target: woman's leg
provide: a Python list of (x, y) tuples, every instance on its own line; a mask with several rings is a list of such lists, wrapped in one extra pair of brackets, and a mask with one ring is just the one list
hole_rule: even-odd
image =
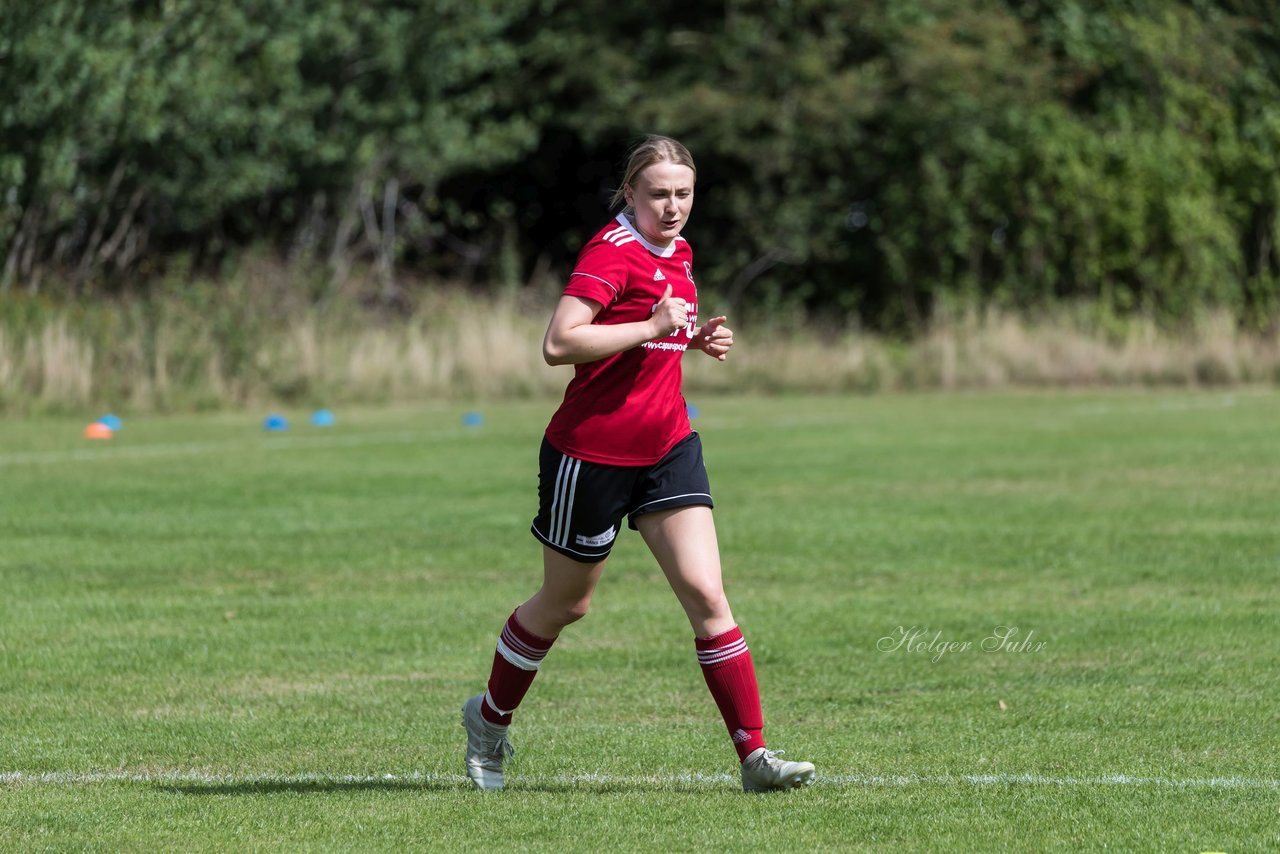
[(582, 618), (587, 613), (593, 593), (601, 575), (605, 561), (592, 564), (579, 562), (543, 545), (544, 581), (538, 592), (518, 608), (520, 622), (530, 631), (546, 638), (554, 639), (564, 627)]
[(741, 633), (735, 624), (723, 591), (718, 546), (710, 507), (692, 506), (642, 515), (634, 521), (658, 561), (687, 614), (695, 633), (695, 646), (705, 680), (719, 708), (742, 764), (742, 783), (745, 791), (759, 792), (800, 787), (811, 784), (817, 775), (812, 763), (785, 761), (766, 748), (762, 735), (763, 720), (753, 663)]
[(687, 506), (636, 517), (635, 524), (658, 561), (683, 607), (695, 632), (695, 648), (704, 677), (721, 713), (740, 760), (745, 760), (752, 752), (766, 746), (762, 734), (763, 720), (753, 662), (745, 642), (733, 619), (723, 588), (718, 548), (711, 508), (704, 506)]
[(504, 786), (503, 760), (514, 752), (505, 736), (513, 713), (529, 689), (547, 652), (563, 628), (585, 615), (605, 561), (586, 565), (571, 559), (544, 545), (544, 581), (540, 590), (509, 617), (498, 640), (486, 692), (469, 699), (463, 707), (463, 725), (467, 732), (466, 771), (473, 784), (482, 789), (498, 789)]
[(684, 610), (697, 637), (711, 637), (732, 629), (735, 625), (723, 588), (719, 550), (711, 508), (704, 506), (689, 506), (641, 515), (635, 518), (635, 524), (666, 576)]
[(542, 587), (510, 616), (499, 638), (481, 712), (490, 723), (508, 725), (513, 713), (529, 689), (547, 652), (565, 626), (585, 616), (605, 561), (592, 564), (578, 562), (544, 545), (543, 549), (544, 579)]

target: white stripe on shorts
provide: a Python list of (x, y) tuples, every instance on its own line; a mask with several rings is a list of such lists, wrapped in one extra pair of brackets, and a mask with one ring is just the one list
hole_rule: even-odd
[(553, 544), (562, 547), (567, 546), (570, 530), (574, 497), (576, 490), (576, 483), (580, 469), (581, 461), (563, 454), (555, 486), (555, 493), (551, 513), (551, 527), (550, 538)]
[(559, 545), (563, 546), (567, 546), (571, 530), (571, 519), (576, 489), (576, 484), (582, 461), (574, 459), (572, 477), (569, 487), (568, 499), (565, 510), (561, 540)]
[(629, 512), (633, 514), (651, 505), (682, 498), (693, 497), (705, 497), (710, 500), (712, 495), (705, 493), (685, 493), (672, 496), (666, 496), (662, 498), (653, 500), (634, 508)]
[(562, 455), (553, 490), (553, 499), (549, 517), (549, 539), (554, 543), (558, 543), (558, 512), (561, 501), (561, 490), (565, 468), (569, 459), (567, 456)]

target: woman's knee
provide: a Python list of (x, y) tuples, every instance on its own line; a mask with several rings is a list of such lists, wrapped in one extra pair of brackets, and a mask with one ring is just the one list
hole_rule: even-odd
[(571, 560), (544, 546), (544, 581), (538, 597), (564, 626), (582, 619), (587, 614), (594, 590), (603, 569), (604, 561), (593, 564), (585, 564)]
[(589, 610), (590, 604), (590, 598), (585, 598), (561, 603), (560, 615), (565, 625), (568, 625), (577, 622), (586, 616)]
[(538, 622), (554, 625), (558, 630), (582, 619), (588, 612), (590, 604), (590, 597), (574, 598), (559, 597), (544, 590), (523, 606), (520, 610), (535, 612)]
[(700, 617), (711, 618), (727, 615), (730, 611), (728, 600), (722, 588), (690, 588), (683, 597), (686, 608)]

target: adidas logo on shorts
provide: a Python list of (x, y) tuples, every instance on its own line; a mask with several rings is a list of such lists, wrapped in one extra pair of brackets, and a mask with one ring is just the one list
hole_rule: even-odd
[(655, 269), (655, 272), (653, 278), (654, 281), (658, 281), (665, 280), (666, 277), (663, 274), (660, 269)]

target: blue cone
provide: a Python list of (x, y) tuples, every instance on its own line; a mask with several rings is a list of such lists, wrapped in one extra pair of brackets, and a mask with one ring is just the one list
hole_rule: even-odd
[(483, 415), (477, 412), (469, 412), (463, 415), (463, 425), (469, 427), (479, 427), (483, 425), (484, 421)]
[(330, 411), (325, 409), (321, 409), (314, 412), (311, 418), (312, 425), (318, 427), (330, 427), (335, 425), (336, 421), (334, 414)]
[(113, 414), (106, 414), (97, 421), (106, 426), (114, 432), (118, 432), (123, 428), (122, 420), (117, 416)]
[(687, 414), (688, 418), (692, 420), (697, 418), (699, 414), (699, 410), (697, 406), (693, 404), (687, 404)]
[(282, 416), (276, 414), (272, 414), (265, 419), (263, 425), (265, 430), (275, 432), (288, 430), (288, 420)]

